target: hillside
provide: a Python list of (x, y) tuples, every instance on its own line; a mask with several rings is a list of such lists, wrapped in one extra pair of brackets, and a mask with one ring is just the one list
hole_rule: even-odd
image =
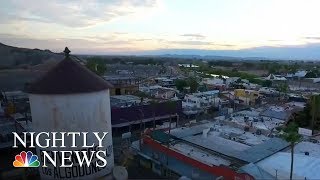
[(0, 44), (0, 91), (8, 91), (21, 90), (24, 88), (25, 84), (33, 81), (38, 78), (54, 66), (65, 57), (61, 54), (54, 53), (48, 50), (31, 49), (14, 47), (5, 45), (1, 43)]
[(61, 54), (54, 53), (49, 50), (30, 49), (14, 47), (10, 46), (0, 43), (0, 69), (9, 69), (23, 67), (28, 66), (32, 66), (45, 63), (48, 61), (60, 61), (63, 57), (63, 55)]

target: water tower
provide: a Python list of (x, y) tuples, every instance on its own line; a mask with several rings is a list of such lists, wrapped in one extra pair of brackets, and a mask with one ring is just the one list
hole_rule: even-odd
[[(94, 141), (97, 145), (98, 142), (91, 132), (108, 132), (109, 134), (105, 137), (103, 147), (98, 150), (107, 150), (107, 167), (98, 169), (94, 167), (87, 168), (83, 167), (81, 168), (75, 164), (72, 168), (62, 168), (58, 169), (53, 167), (44, 168), (40, 167), (40, 174), (42, 179), (93, 179), (102, 177), (112, 172), (114, 161), (112, 142), (111, 114), (109, 88), (113, 86), (82, 65), (69, 55), (70, 52), (68, 48), (65, 48), (65, 58), (41, 78), (30, 85), (28, 89), (34, 130), (36, 132), (88, 132), (88, 141)], [(71, 148), (71, 139), (69, 138), (66, 143), (67, 148), (46, 148), (45, 151), (62, 150), (83, 150), (83, 147)], [(37, 155), (41, 161), (41, 148), (37, 148)], [(83, 143), (81, 138), (77, 138), (77, 143)]]

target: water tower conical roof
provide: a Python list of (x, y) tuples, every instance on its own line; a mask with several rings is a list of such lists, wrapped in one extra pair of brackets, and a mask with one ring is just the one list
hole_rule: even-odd
[(66, 46), (64, 51), (65, 55), (65, 59), (60, 62), (56, 66), (46, 73), (43, 77), (36, 81), (30, 84), (30, 85), (27, 89), (28, 92), (32, 94), (68, 94), (87, 93), (99, 91), (111, 88), (113, 86), (101, 77), (97, 75), (75, 60), (69, 55), (70, 51)]

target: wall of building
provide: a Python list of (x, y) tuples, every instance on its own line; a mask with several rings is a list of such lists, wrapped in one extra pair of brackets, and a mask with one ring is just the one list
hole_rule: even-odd
[(171, 156), (168, 156), (160, 151), (157, 150), (147, 146), (143, 146), (143, 153), (148, 156), (157, 161), (155, 162), (151, 160), (149, 161), (154, 164), (152, 164), (153, 169), (157, 172), (161, 172), (160, 176), (161, 175), (165, 175), (165, 169), (168, 169), (167, 168), (181, 176), (186, 176), (193, 179), (211, 180), (215, 180), (217, 176), (215, 176), (211, 174), (189, 164), (183, 162)]
[(244, 104), (248, 105), (251, 104), (255, 104), (256, 98), (257, 100), (259, 96), (259, 92), (257, 91), (241, 89), (235, 89), (234, 91), (235, 97), (244, 101)]
[[(110, 103), (109, 90), (96, 92), (79, 94), (65, 95), (44, 95), (30, 94), (30, 99), (31, 111), (33, 119), (33, 127), (36, 132), (89, 132), (88, 137), (88, 141), (98, 144), (96, 137), (92, 134), (90, 132), (108, 132), (103, 143), (103, 147), (99, 148), (99, 150), (106, 150), (109, 154), (106, 158), (108, 165), (97, 172), (82, 176), (80, 179), (87, 179), (100, 177), (110, 173), (113, 167), (114, 161), (112, 149), (112, 131), (111, 122)], [(49, 173), (49, 169), (54, 172), (54, 167), (49, 165), (46, 172), (41, 168), (39, 169), (41, 177), (45, 179), (54, 179), (54, 173)], [(71, 148), (72, 144), (72, 137), (66, 136), (65, 144), (67, 148), (63, 148), (63, 150), (82, 150), (82, 148)], [(59, 148), (49, 148), (43, 149), (37, 148), (37, 153), (39, 157), (42, 157), (41, 150), (51, 151), (58, 150), (62, 150)], [(80, 147), (83, 142), (82, 138), (76, 138), (76, 142)], [(61, 167), (59, 173), (66, 174), (67, 169)], [(41, 136), (40, 142), (45, 143), (45, 136)], [(75, 163), (74, 166), (78, 166)]]
[(112, 125), (121, 124), (121, 123), (138, 121), (142, 119), (146, 119), (155, 117), (172, 115), (176, 114), (176, 113), (180, 115), (182, 112), (182, 105), (181, 101), (167, 101), (169, 102), (165, 102), (153, 104), (141, 105), (121, 108), (119, 107), (112, 108)]
[(139, 91), (139, 87), (137, 86), (131, 85), (133, 86), (114, 86), (114, 88), (110, 89), (110, 93), (111, 97), (113, 95), (121, 95), (132, 94), (138, 91)]

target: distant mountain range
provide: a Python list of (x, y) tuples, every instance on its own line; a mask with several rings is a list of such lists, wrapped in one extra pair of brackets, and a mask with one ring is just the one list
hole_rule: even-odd
[(227, 56), (223, 56), (205, 55), (188, 55), (170, 54), (164, 54), (162, 55), (156, 55), (156, 56), (172, 58), (189, 59), (194, 59), (211, 60), (230, 60), (228, 61), (237, 60), (271, 60), (270, 58), (258, 57), (239, 57)]
[(136, 55), (156, 55), (176, 57), (191, 58), (196, 58), (200, 57), (203, 59), (234, 59), (257, 60), (316, 60), (320, 60), (320, 43), (312, 43), (314, 44), (299, 45), (293, 46), (269, 47), (269, 46), (236, 50), (211, 50), (189, 49), (162, 49), (149, 51), (137, 52)]
[(0, 68), (4, 69), (7, 68), (14, 68), (16, 67), (29, 65), (31, 66), (40, 64), (44, 63), (48, 61), (57, 61), (62, 60), (64, 56), (62, 54), (54, 53), (49, 50), (31, 49), (14, 47), (10, 46), (0, 43)]
[[(122, 55), (151, 56), (156, 56), (185, 59), (222, 60), (320, 60), (320, 43), (312, 43), (314, 44), (309, 44), (297, 46), (269, 47), (260, 47), (247, 49), (235, 50), (211, 50), (189, 49), (163, 49), (147, 51), (116, 53)], [(55, 53), (48, 50), (33, 49), (21, 48), (10, 46), (0, 43), (0, 69), (23, 67), (24, 66), (33, 66), (41, 64), (54, 64), (63, 59), (63, 54), (59, 53)], [(101, 52), (96, 55), (104, 55), (113, 54), (115, 53), (103, 53)], [(93, 52), (92, 55), (95, 55)]]

